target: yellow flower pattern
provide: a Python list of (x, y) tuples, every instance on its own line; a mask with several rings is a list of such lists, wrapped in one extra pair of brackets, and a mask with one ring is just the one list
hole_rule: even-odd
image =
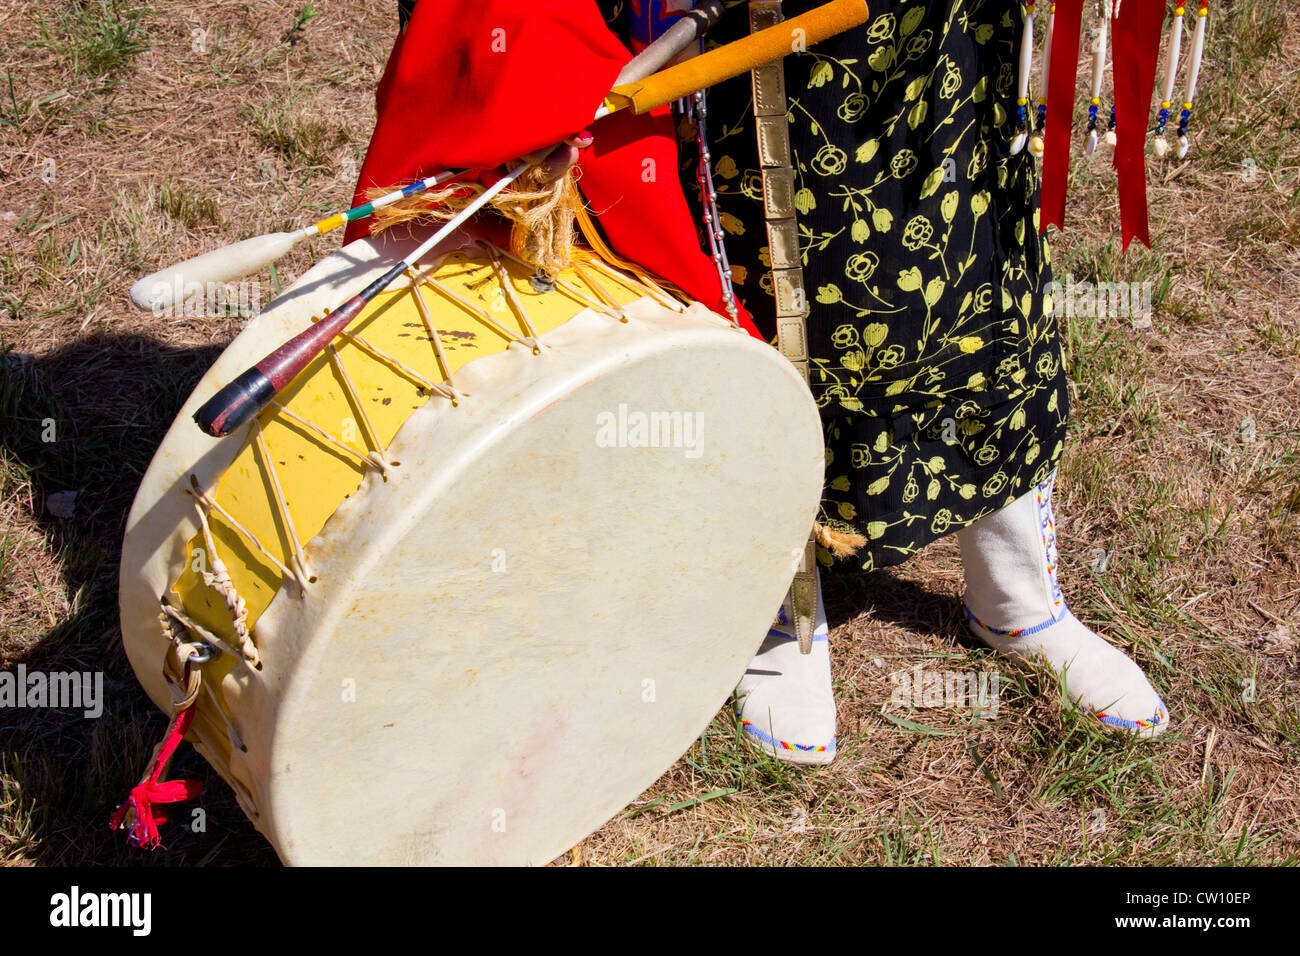
[[(867, 25), (785, 59), (790, 130), (807, 298), (813, 393), (824, 416), (827, 478), (820, 519), (830, 527), (862, 534), (868, 542), (854, 560), (867, 570), (899, 563), (925, 544), (998, 509), (1046, 478), (1061, 453), (1069, 399), (1056, 320), (1045, 311), (1044, 292), (1050, 280), (1049, 254), (1037, 231), (1038, 181), (1031, 155), (1010, 156), (1008, 118), (1021, 25), (1021, 6), (995, 0), (873, 0)], [(765, 332), (773, 332), (773, 303), (752, 119), (752, 94), (747, 76), (711, 89), (708, 102), (719, 202), (740, 297)], [(722, 43), (748, 31), (744, 3), (732, 0), (714, 38)], [(816, 6), (819, 0), (786, 0), (787, 18)]]

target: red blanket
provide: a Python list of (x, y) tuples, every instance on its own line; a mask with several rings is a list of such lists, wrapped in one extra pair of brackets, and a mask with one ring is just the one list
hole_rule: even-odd
[[(630, 54), (606, 26), (594, 0), (421, 0), (395, 45), (377, 91), (377, 123), (358, 182), (355, 203), (365, 202), (365, 189), (401, 185), (447, 168), (491, 169), (589, 127), (595, 138), (578, 165), (580, 188), (615, 251), (672, 282), (689, 295), (723, 314), (721, 283), (711, 260), (703, 253), (677, 174), (677, 142), (668, 111), (646, 116), (615, 114), (593, 125), (591, 119)], [(350, 225), (347, 240), (368, 234), (367, 220)], [(758, 335), (747, 314), (743, 316), (746, 329)]]

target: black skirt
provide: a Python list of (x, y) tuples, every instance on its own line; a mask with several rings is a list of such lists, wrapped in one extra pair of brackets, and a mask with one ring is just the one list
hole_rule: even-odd
[[(995, 0), (937, 3), (920, 0), (873, 0), (868, 24), (784, 60), (808, 316), (812, 388), (823, 417), (826, 441), (826, 480), (821, 520), (833, 529), (861, 534), (867, 543), (852, 560), (867, 570), (897, 564), (928, 543), (1004, 506), (1048, 477), (1061, 453), (1069, 404), (1058, 326), (1045, 293), (1051, 276), (1047, 248), (1038, 235), (1038, 180), (1029, 150), (1011, 157), (1022, 8)], [(738, 295), (770, 338), (774, 333), (774, 311), (749, 84), (747, 75), (708, 91), (708, 124), (717, 190)], [(731, 5), (712, 40), (735, 39), (748, 31), (746, 3)], [(787, 18), (816, 5), (819, 0), (787, 0)], [(688, 147), (682, 177), (699, 201)]]

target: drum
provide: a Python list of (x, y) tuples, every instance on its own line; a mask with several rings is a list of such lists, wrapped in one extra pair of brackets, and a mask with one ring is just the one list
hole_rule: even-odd
[(235, 791), (241, 807), (287, 864), (544, 864), (567, 850), (638, 796), (691, 745), (739, 680), (787, 590), (818, 506), (824, 467), (819, 416), (804, 381), (778, 353), (698, 304), (683, 303), (649, 280), (587, 255), (548, 282), (491, 245), (440, 255), (376, 298), (342, 336), (250, 424), (219, 440), (200, 431), (190, 416), (218, 388), (409, 253), (420, 238), (387, 234), (353, 243), (318, 264), (248, 324), (197, 386), (151, 462), (129, 516), (122, 557), (120, 600), (125, 649), (143, 687), (162, 709), (172, 710), (178, 646), (206, 644), (188, 738)]

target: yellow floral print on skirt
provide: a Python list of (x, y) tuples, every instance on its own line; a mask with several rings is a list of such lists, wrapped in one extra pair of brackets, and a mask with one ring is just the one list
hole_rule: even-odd
[[(928, 3), (918, 0), (873, 0), (868, 24), (784, 61), (803, 263), (810, 308), (808, 324), (813, 390), (824, 420), (828, 456), (822, 521), (868, 539), (854, 561), (868, 569), (897, 564), (929, 542), (1002, 507), (1049, 476), (1061, 452), (1069, 404), (1058, 327), (1045, 292), (1051, 277), (1047, 249), (1038, 235), (1038, 182), (1030, 154), (1008, 155), (1022, 8), (993, 0)], [(707, 96), (715, 180), (739, 295), (768, 336), (774, 333), (773, 304), (748, 77), (713, 88)], [(734, 39), (748, 30), (745, 3), (730, 3), (715, 40)], [(787, 17), (815, 6), (818, 0), (787, 0)]]

